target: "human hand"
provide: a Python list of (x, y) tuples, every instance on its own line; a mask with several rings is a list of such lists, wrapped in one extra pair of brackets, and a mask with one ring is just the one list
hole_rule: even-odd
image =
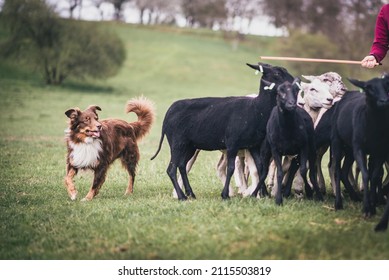
[(361, 62), (362, 67), (369, 68), (374, 68), (377, 64), (378, 66), (378, 64), (374, 56), (373, 55), (369, 55), (365, 57)]

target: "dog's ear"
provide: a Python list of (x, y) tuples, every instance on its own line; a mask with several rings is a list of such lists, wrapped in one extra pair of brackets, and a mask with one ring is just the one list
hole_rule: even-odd
[(74, 108), (70, 109), (65, 112), (65, 115), (72, 120), (77, 118), (80, 114), (81, 113), (80, 109), (76, 107), (77, 108)]
[(96, 110), (101, 111), (101, 108), (99, 106), (95, 105), (92, 105), (88, 107), (87, 110), (91, 110), (92, 111), (96, 114)]

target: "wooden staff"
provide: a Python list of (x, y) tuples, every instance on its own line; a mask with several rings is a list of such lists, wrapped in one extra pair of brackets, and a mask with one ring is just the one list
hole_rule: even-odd
[[(305, 62), (311, 62), (326, 63), (330, 63), (349, 64), (356, 64), (361, 65), (361, 61), (350, 60), (346, 60), (326, 59), (307, 58), (287, 57), (282, 57), (264, 56), (260, 56), (260, 59), (265, 60), (277, 60), (286, 61)], [(376, 63), (376, 65), (383, 65), (380, 63)]]

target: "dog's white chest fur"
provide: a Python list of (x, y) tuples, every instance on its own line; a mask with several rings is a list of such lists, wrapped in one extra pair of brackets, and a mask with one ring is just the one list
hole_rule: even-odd
[(93, 168), (97, 166), (99, 162), (99, 154), (102, 150), (102, 143), (100, 139), (94, 139), (88, 137), (85, 143), (75, 143), (70, 140), (69, 144), (72, 149), (70, 156), (71, 163), (74, 167), (79, 168)]

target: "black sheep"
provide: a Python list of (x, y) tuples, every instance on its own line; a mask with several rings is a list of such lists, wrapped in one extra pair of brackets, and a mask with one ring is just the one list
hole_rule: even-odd
[(282, 156), (289, 155), (298, 155), (301, 174), (303, 178), (307, 197), (312, 197), (313, 193), (307, 179), (307, 170), (308, 172), (307, 162), (309, 162), (310, 170), (309, 175), (315, 192), (319, 200), (323, 199), (319, 189), (316, 176), (315, 161), (316, 153), (315, 153), (314, 130), (312, 119), (305, 110), (297, 106), (297, 97), (299, 90), (297, 78), (293, 83), (285, 82), (277, 88), (277, 105), (272, 111), (267, 125), (266, 134), (266, 139), (261, 147), (260, 180), (257, 189), (253, 192), (252, 196), (256, 196), (259, 189), (265, 187), (265, 182), (271, 157), (273, 157), (277, 167), (277, 176), (278, 184), (276, 192), (276, 204), (282, 204), (282, 200), (281, 189), (283, 176), (282, 163)]
[[(389, 88), (389, 76), (384, 76), (381, 78), (375, 78), (365, 82), (350, 79), (350, 82), (361, 89), (365, 93), (353, 92), (347, 92), (342, 99), (337, 105), (333, 114), (332, 122), (331, 151), (332, 160), (335, 167), (335, 180), (336, 190), (335, 209), (338, 210), (343, 208), (340, 190), (340, 162), (344, 154), (349, 158), (349, 162), (355, 160), (361, 172), (362, 176), (364, 190), (363, 209), (365, 216), (369, 216), (376, 213), (377, 188), (380, 193), (382, 189), (383, 165), (389, 154)], [(367, 162), (367, 155), (370, 155), (368, 165)]]
[[(260, 146), (266, 134), (266, 125), (272, 109), (276, 104), (276, 87), (285, 81), (294, 81), (292, 77), (285, 68), (259, 63), (259, 66), (249, 65), (263, 73), (260, 86), (260, 94), (255, 98), (246, 97), (202, 98), (180, 100), (173, 103), (166, 113), (163, 123), (162, 133), (158, 149), (152, 160), (156, 157), (160, 150), (165, 134), (170, 145), (171, 157), (167, 172), (177, 193), (178, 199), (183, 200), (187, 198), (177, 183), (177, 168), (179, 169), (187, 195), (196, 198), (188, 181), (186, 169), (186, 164), (192, 157), (197, 149), (204, 150), (227, 150), (227, 176), (225, 185), (221, 195), (223, 199), (229, 198), (229, 184), (235, 168), (235, 159), (239, 149), (249, 149), (258, 167)], [(269, 81), (272, 85), (262, 83), (263, 79)]]

